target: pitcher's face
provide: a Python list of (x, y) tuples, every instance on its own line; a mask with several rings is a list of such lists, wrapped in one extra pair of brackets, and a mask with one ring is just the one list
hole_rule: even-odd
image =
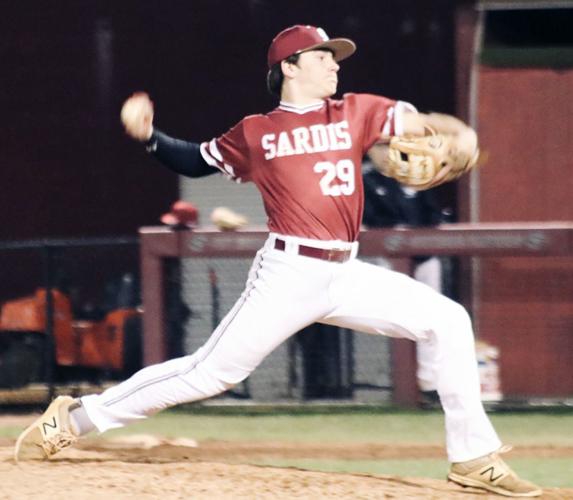
[(316, 98), (325, 99), (335, 94), (337, 89), (338, 77), (337, 73), (340, 67), (334, 59), (332, 52), (325, 50), (314, 50), (301, 53), (298, 60), (296, 73), (294, 77), (300, 90), (309, 98)]

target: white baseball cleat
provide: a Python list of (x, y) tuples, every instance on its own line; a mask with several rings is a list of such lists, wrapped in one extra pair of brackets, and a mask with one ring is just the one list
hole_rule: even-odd
[(15, 445), (14, 456), (16, 463), (21, 459), (47, 459), (63, 449), (74, 443), (79, 438), (73, 432), (70, 422), (69, 413), (72, 407), (79, 404), (74, 398), (67, 396), (59, 396), (53, 400), (44, 413), (34, 422), (20, 434)]
[[(485, 489), (500, 495), (511, 497), (536, 497), (542, 495), (542, 489), (530, 482), (520, 478), (499, 456), (497, 451), (488, 455), (469, 461), (452, 464), (448, 476), (449, 480), (463, 486)], [(499, 452), (507, 451), (509, 449), (504, 447)]]

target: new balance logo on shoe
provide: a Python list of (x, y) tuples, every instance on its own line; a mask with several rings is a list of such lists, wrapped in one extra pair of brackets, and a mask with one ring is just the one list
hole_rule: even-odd
[(502, 477), (503, 477), (504, 473), (503, 471), (497, 475), (495, 475), (495, 468), (496, 467), (492, 466), (487, 469), (483, 471), (480, 475), (484, 475), (488, 473), (489, 472), (490, 473), (489, 480), (489, 481), (493, 483)]
[(57, 430), (57, 425), (55, 416), (53, 417), (52, 418), (52, 423), (46, 422), (45, 421), (42, 425), (44, 435), (48, 433), (46, 429), (46, 427), (50, 427), (55, 430), (56, 428)]

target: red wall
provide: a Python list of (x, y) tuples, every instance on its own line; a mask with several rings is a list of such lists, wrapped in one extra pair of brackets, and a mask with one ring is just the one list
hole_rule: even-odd
[[(481, 144), (489, 159), (479, 174), (479, 222), (502, 221), (530, 221), (573, 220), (573, 70), (563, 71), (548, 69), (513, 69), (480, 67), (478, 125)], [(480, 337), (500, 347), (503, 392), (509, 396), (564, 396), (573, 394), (573, 263), (571, 258), (510, 258), (504, 259), (480, 259), (476, 321)]]

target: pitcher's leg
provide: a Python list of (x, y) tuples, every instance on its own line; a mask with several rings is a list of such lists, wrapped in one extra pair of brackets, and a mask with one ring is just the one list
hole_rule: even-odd
[(480, 389), (472, 328), (469, 316), (462, 306), (439, 294), (427, 286), (407, 276), (358, 261), (349, 262), (331, 289), (331, 295), (338, 305), (323, 321), (369, 333), (377, 333), (416, 340), (430, 340), (433, 344), (432, 368), (435, 372), (436, 385), (445, 413), (448, 457), (452, 462), (460, 462), (481, 456), (498, 449), (501, 444), (483, 408), (480, 396)]
[[(298, 258), (272, 253), (265, 254), (265, 263), (251, 276), (252, 282), (203, 347), (191, 355), (144, 368), (126, 381), (98, 395), (84, 396), (81, 400), (89, 418), (100, 431), (122, 426), (132, 421), (144, 418), (166, 408), (207, 398), (223, 392), (245, 379), (272, 350), (294, 333), (311, 323), (325, 313), (325, 301), (308, 282), (309, 272), (304, 261), (301, 266)], [(316, 276), (314, 280), (320, 287), (323, 278)], [(294, 265), (287, 261), (295, 259)]]
[[(436, 345), (434, 337), (427, 339), (418, 341), (416, 345), (417, 375), (418, 388), (422, 391), (436, 391), (437, 387), (437, 372), (434, 360), (436, 357), (435, 353)], [(439, 257), (433, 257), (420, 263), (414, 268), (414, 278), (419, 281), (429, 286), (437, 292), (442, 293), (442, 265)]]
[(501, 443), (483, 407), (481, 396), (472, 325), (466, 310), (461, 305), (451, 302), (443, 308), (444, 317), (442, 321), (438, 321), (432, 333), (436, 346), (436, 357), (433, 362), (437, 370), (437, 389), (445, 415), (447, 454), (451, 462), (462, 462), (482, 456), (501, 448)]

